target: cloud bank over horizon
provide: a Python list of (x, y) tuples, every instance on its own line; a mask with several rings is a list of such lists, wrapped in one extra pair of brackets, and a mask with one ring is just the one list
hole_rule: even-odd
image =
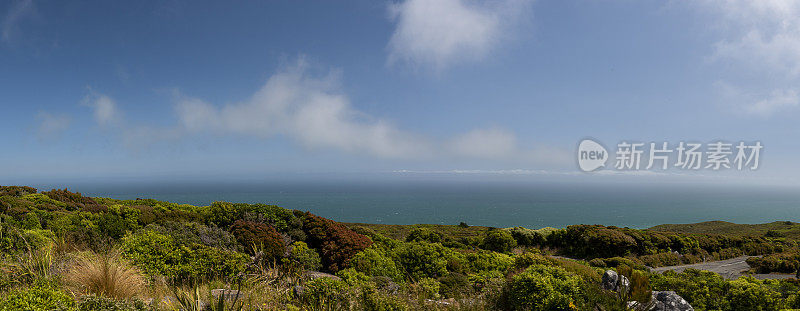
[[(167, 17), (157, 3), (147, 2), (137, 6), (100, 6), (93, 2), (67, 3), (33, 0), (13, 0), (0, 5), (0, 83), (6, 87), (0, 97), (9, 112), (3, 126), (14, 144), (8, 158), (44, 173), (61, 169), (57, 159), (92, 166), (148, 173), (166, 171), (204, 173), (343, 170), (381, 172), (405, 169), (410, 171), (531, 172), (575, 169), (574, 143), (587, 136), (606, 142), (721, 139), (761, 141), (770, 146), (764, 174), (797, 179), (798, 167), (790, 158), (800, 147), (783, 141), (798, 131), (794, 121), (800, 114), (800, 1), (703, 0), (696, 2), (600, 2), (584, 3), (525, 0), (398, 0), (376, 3), (313, 3), (321, 14), (309, 16), (304, 3), (205, 3), (177, 8)], [(225, 7), (232, 14), (218, 14), (211, 6)]]
[[(320, 75), (311, 74), (310, 66), (303, 56), (293, 64), (287, 65), (268, 78), (264, 85), (246, 100), (217, 105), (186, 95), (175, 89), (172, 96), (176, 121), (175, 126), (159, 127), (144, 125), (121, 127), (118, 133), (129, 148), (135, 150), (164, 141), (178, 141), (188, 137), (230, 135), (252, 137), (267, 140), (279, 136), (289, 138), (302, 148), (313, 150), (331, 150), (353, 154), (369, 155), (377, 158), (409, 160), (478, 159), (529, 165), (564, 166), (572, 163), (570, 151), (550, 146), (528, 149), (523, 148), (512, 131), (498, 127), (476, 128), (450, 139), (438, 140), (421, 133), (401, 129), (388, 120), (374, 117), (355, 108), (341, 87), (340, 76), (336, 70)], [(83, 103), (92, 109), (95, 122), (100, 126), (112, 124), (132, 124), (119, 119), (120, 113), (114, 100), (110, 96), (91, 91)]]

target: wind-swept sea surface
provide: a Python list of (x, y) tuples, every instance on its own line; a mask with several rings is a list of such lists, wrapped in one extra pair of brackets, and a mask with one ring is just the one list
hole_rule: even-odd
[(713, 220), (721, 220), (742, 223), (759, 223), (783, 220), (800, 221), (800, 192), (795, 189), (733, 186), (611, 184), (495, 182), (460, 182), (448, 181), (426, 182), (384, 182), (189, 183), (120, 183), (70, 186), (70, 190), (79, 191), (87, 195), (125, 199), (146, 198), (197, 205), (207, 205), (215, 201), (275, 204), (287, 208), (308, 211), (337, 221), (392, 224), (458, 224), (463, 221), (469, 224), (499, 227), (522, 226), (531, 228), (562, 227), (573, 224), (599, 224), (638, 228), (644, 228), (667, 223), (689, 223)]

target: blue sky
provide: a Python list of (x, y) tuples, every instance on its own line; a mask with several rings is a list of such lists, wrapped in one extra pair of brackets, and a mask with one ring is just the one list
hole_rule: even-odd
[[(0, 170), (3, 184), (33, 180), (112, 178), (277, 178), (309, 174), (407, 174), (481, 172), (472, 176), (512, 173), (544, 178), (577, 172), (574, 149), (580, 139), (591, 136), (611, 147), (620, 141), (761, 141), (765, 146), (758, 172), (707, 173), (656, 179), (729, 180), (783, 184), (797, 182), (798, 92), (800, 69), (800, 4), (793, 1), (548, 1), (510, 0), (310, 1), (139, 1), (135, 2), (12, 0), (0, 2), (0, 128), (5, 134)], [(575, 179), (610, 178), (576, 174)]]

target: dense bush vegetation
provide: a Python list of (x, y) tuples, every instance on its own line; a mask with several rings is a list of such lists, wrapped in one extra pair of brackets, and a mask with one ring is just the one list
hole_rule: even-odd
[(552, 248), (558, 248), (564, 254), (580, 258), (586, 258), (633, 257), (640, 263), (653, 267), (701, 262), (705, 260), (718, 260), (730, 258), (744, 254), (749, 255), (763, 255), (781, 251), (789, 245), (794, 245), (793, 241), (769, 239), (761, 236), (727, 236), (703, 234), (694, 234), (688, 235), (654, 231), (592, 225), (573, 225), (566, 228), (553, 231), (546, 239), (545, 245)]
[(796, 252), (792, 252), (771, 254), (761, 257), (752, 257), (747, 259), (747, 263), (751, 266), (753, 271), (757, 273), (769, 273), (773, 272), (794, 273), (798, 272), (800, 269), (800, 253)]
[(585, 306), (588, 300), (581, 291), (581, 279), (561, 268), (541, 265), (533, 265), (521, 273), (514, 276), (505, 289), (507, 297), (507, 306), (512, 310), (565, 310), (586, 309), (577, 306)]
[(482, 247), (485, 249), (494, 251), (499, 252), (510, 252), (513, 248), (517, 246), (517, 242), (510, 232), (505, 230), (493, 230), (488, 232), (484, 238)]
[(285, 252), (285, 247), (283, 239), (279, 233), (271, 226), (266, 224), (242, 220), (236, 220), (230, 228), (230, 230), (242, 247), (252, 255), (260, 251), (264, 253), (267, 259), (282, 258)]
[(129, 235), (122, 239), (121, 244), (125, 257), (151, 275), (160, 275), (168, 277), (181, 279), (223, 277), (231, 277), (243, 272), (245, 265), (248, 261), (248, 257), (243, 254), (198, 244), (179, 244), (171, 237), (160, 234), (153, 231), (144, 231), (139, 233)]
[[(589, 225), (534, 230), (520, 227), (503, 229), (464, 225), (422, 225), (410, 226), (355, 224), (347, 225), (306, 212), (292, 211), (271, 205), (215, 202), (208, 206), (196, 206), (145, 199), (125, 200), (86, 197), (66, 189), (38, 193), (33, 187), (0, 186), (0, 310), (154, 310), (191, 309), (192, 304), (250, 310), (317, 310), (321, 309), (382, 310), (432, 310), (455, 309), (482, 310), (624, 310), (628, 300), (647, 300), (650, 290), (675, 290), (698, 310), (775, 310), (800, 307), (800, 286), (796, 280), (758, 280), (745, 277), (730, 281), (712, 273), (690, 270), (680, 273), (651, 274), (647, 268), (730, 258), (744, 254), (765, 256), (748, 260), (756, 272), (795, 272), (800, 266), (797, 243), (782, 228), (753, 235), (715, 235), (699, 233), (680, 233)], [(599, 288), (604, 269), (614, 269), (631, 280), (632, 295), (625, 297)], [(234, 302), (217, 298), (233, 288), (240, 291)], [(580, 259), (559, 258), (553, 254)]]
[(696, 310), (770, 310), (793, 309), (800, 307), (800, 302), (797, 295), (800, 290), (800, 285), (797, 280), (758, 280), (748, 277), (743, 277), (736, 280), (729, 281), (716, 274), (711, 272), (688, 269), (682, 273), (666, 272), (662, 275), (655, 274), (651, 278), (651, 283), (654, 290), (674, 290), (691, 304)]
[(321, 250), (322, 261), (325, 268), (331, 271), (335, 272), (346, 267), (350, 259), (359, 252), (369, 247), (372, 243), (371, 239), (353, 231), (341, 224), (309, 213), (304, 213), (302, 216), (303, 230), (307, 238), (306, 242), (311, 246)]

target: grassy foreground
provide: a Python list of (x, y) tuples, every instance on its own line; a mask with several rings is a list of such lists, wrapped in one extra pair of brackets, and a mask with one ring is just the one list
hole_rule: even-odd
[[(752, 263), (758, 272), (794, 272), (798, 267), (796, 223), (741, 225), (718, 222), (689, 225), (665, 225), (646, 230), (580, 224), (559, 229), (493, 228), (464, 224), (408, 226), (340, 223), (309, 213), (270, 205), (216, 202), (208, 206), (192, 206), (152, 200), (120, 200), (88, 197), (64, 189), (40, 192), (31, 187), (5, 186), (0, 191), (0, 310), (629, 310), (628, 301), (649, 302), (651, 290), (674, 290), (698, 310), (780, 310), (800, 307), (800, 285), (795, 279), (762, 281), (747, 277), (731, 281), (709, 272), (689, 270), (683, 273), (653, 274), (648, 267), (725, 259), (743, 255), (764, 255)], [(602, 273), (610, 268), (631, 279), (630, 291), (622, 294), (600, 288)]]

